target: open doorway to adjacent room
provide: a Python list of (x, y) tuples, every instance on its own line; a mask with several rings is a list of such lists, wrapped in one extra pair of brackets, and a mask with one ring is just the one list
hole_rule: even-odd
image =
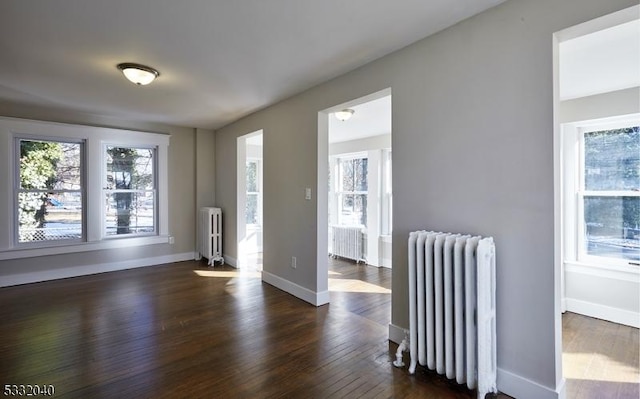
[(237, 149), (237, 202), (238, 262), (238, 267), (245, 270), (262, 271), (263, 233), (263, 135), (261, 130), (237, 138)]
[[(344, 291), (344, 271), (363, 267), (374, 269), (379, 268), (388, 269), (392, 267), (392, 244), (391, 240), (393, 206), (392, 183), (392, 160), (391, 91), (387, 89), (328, 109), (319, 114), (319, 180), (318, 195), (326, 198), (326, 206), (319, 201), (318, 232), (319, 237), (318, 256), (318, 279), (327, 278), (329, 291), (335, 296)], [(348, 288), (354, 292), (369, 292), (371, 287)], [(384, 274), (390, 274), (390, 270), (379, 270)], [(391, 292), (385, 287), (385, 296)]]
[(640, 353), (639, 349), (640, 305), (640, 71), (640, 6), (636, 6), (566, 29), (554, 35), (554, 138), (555, 176), (556, 274), (562, 314), (562, 331), (555, 332), (562, 347), (563, 374), (566, 379), (567, 398), (586, 397), (594, 392), (601, 397), (616, 398), (637, 398), (640, 393)]
[(391, 94), (346, 108), (345, 117), (339, 112), (329, 115), (329, 196), (328, 201), (329, 245), (328, 252), (335, 258), (346, 259), (378, 267), (391, 267), (392, 189), (391, 173), (392, 163), (391, 132)]

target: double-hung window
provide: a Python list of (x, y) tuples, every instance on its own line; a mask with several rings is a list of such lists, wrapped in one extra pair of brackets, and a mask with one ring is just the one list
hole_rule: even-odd
[(338, 186), (336, 191), (338, 204), (338, 224), (343, 225), (367, 225), (367, 207), (368, 185), (367, 177), (368, 173), (368, 157), (359, 155), (351, 157), (341, 157), (338, 161), (338, 177), (337, 182)]
[(577, 259), (583, 261), (614, 264), (638, 264), (640, 260), (640, 127), (635, 123), (615, 127), (593, 126), (578, 129), (579, 151), (579, 171), (576, 197), (577, 201)]
[(245, 216), (247, 225), (251, 225), (258, 226), (262, 224), (262, 217), (261, 213), (262, 205), (262, 192), (261, 188), (262, 184), (261, 178), (262, 176), (261, 166), (261, 161), (257, 159), (248, 159), (246, 163), (246, 201)]
[(17, 173), (16, 180), (15, 200), (17, 220), (15, 224), (16, 240), (19, 245), (34, 244), (45, 241), (54, 242), (82, 241), (84, 237), (84, 208), (85, 188), (83, 182), (83, 141), (78, 141), (47, 139), (36, 139), (17, 137), (16, 142), (17, 165), (15, 169)]
[(104, 232), (106, 236), (116, 236), (142, 234), (154, 234), (156, 230), (156, 197), (157, 199), (155, 165), (156, 159), (155, 148), (142, 148), (107, 145), (105, 151), (106, 168), (104, 193), (106, 224)]

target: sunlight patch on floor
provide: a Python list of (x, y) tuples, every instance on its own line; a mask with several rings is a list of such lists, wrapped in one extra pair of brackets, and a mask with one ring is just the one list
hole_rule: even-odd
[(391, 290), (377, 285), (354, 279), (335, 279), (329, 278), (328, 284), (329, 288), (329, 291), (340, 292), (368, 293), (375, 293), (390, 294)]
[(619, 362), (603, 354), (583, 353), (563, 353), (563, 365), (564, 377), (568, 379), (603, 381), (640, 384), (640, 369), (631, 365)]
[(328, 272), (329, 276), (334, 275), (342, 275), (341, 273), (329, 270), (331, 271)]
[(261, 272), (257, 271), (245, 271), (241, 270), (233, 271), (226, 271), (204, 270), (194, 270), (194, 273), (202, 277), (232, 278), (242, 277), (255, 278), (261, 278)]

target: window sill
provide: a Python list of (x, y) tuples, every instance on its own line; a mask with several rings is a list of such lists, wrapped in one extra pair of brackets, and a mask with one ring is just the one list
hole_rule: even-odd
[(640, 283), (640, 267), (628, 265), (607, 265), (576, 261), (564, 261), (565, 272), (570, 272), (587, 274), (607, 278), (625, 281)]
[(109, 249), (158, 244), (164, 244), (169, 242), (169, 236), (149, 236), (145, 237), (137, 237), (117, 239), (110, 239), (94, 242), (88, 242), (59, 246), (54, 246), (43, 248), (33, 248), (15, 249), (0, 251), (0, 260), (5, 260), (27, 258), (63, 254), (84, 252)]

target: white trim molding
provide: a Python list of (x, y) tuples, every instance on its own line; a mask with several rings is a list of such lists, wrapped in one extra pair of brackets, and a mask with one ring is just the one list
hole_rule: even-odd
[(126, 260), (112, 263), (93, 264), (64, 268), (25, 273), (3, 276), (0, 282), (0, 287), (10, 286), (38, 282), (95, 274), (142, 267), (153, 266), (190, 260), (194, 260), (195, 254), (192, 252), (181, 253), (147, 258)]
[(566, 272), (580, 273), (594, 276), (602, 278), (606, 278), (640, 284), (640, 268), (628, 265), (613, 266), (589, 264), (589, 263), (573, 261), (567, 261), (564, 266)]
[(38, 248), (22, 249), (15, 249), (4, 251), (0, 251), (0, 260), (18, 259), (23, 258), (45, 256), (100, 250), (159, 244), (164, 244), (169, 242), (169, 236), (147, 236), (145, 237), (135, 237), (120, 239), (112, 239), (95, 242), (91, 242), (77, 243), (73, 245), (55, 246)]
[(499, 391), (515, 398), (557, 399), (563, 399), (566, 397), (565, 386), (565, 379), (563, 378), (558, 386), (557, 390), (547, 387), (500, 368), (498, 368), (497, 378), (498, 380), (497, 385)]
[(573, 298), (565, 298), (566, 310), (570, 312), (576, 313), (629, 326), (636, 328), (640, 328), (640, 313), (595, 303)]
[(238, 263), (236, 258), (226, 255), (223, 254), (223, 256), (225, 263), (226, 264), (232, 267), (237, 268), (238, 268)]
[(389, 325), (389, 340), (399, 345), (402, 341), (404, 339), (408, 336), (409, 332), (409, 330), (396, 325), (395, 325), (391, 323)]
[(329, 303), (329, 291), (315, 292), (292, 282), (270, 273), (262, 271), (262, 281), (288, 293), (315, 306), (321, 306)]

